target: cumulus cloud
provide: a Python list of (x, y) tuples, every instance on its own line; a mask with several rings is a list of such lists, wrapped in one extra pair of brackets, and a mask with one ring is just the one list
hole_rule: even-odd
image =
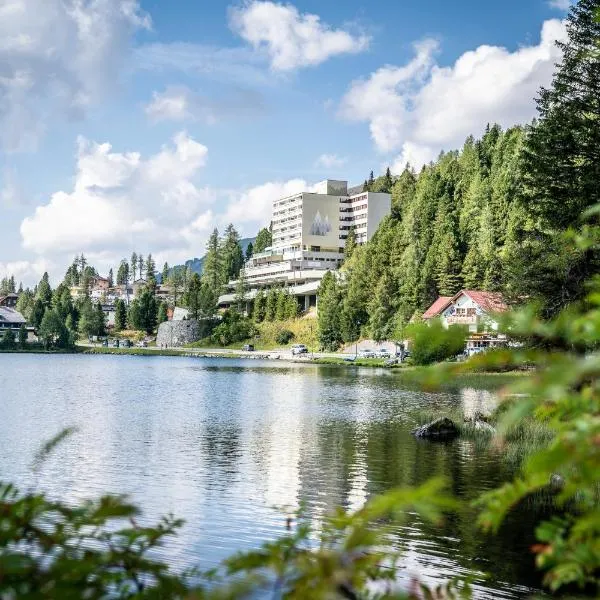
[(0, 278), (14, 276), (16, 283), (23, 282), (24, 286), (33, 285), (39, 281), (45, 272), (52, 272), (56, 266), (53, 262), (41, 258), (33, 261), (28, 261), (24, 260), (9, 262), (0, 262)]
[(342, 167), (347, 162), (347, 158), (339, 156), (335, 154), (326, 154), (321, 154), (315, 162), (315, 166), (320, 167), (327, 169), (333, 169)]
[(362, 34), (355, 35), (340, 29), (333, 29), (326, 24), (322, 23), (318, 15), (310, 14), (301, 14), (294, 5), (254, 0), (230, 11), (230, 27), (256, 49), (265, 51), (270, 60), (272, 69), (278, 71), (288, 71), (303, 67), (317, 65), (336, 55), (360, 53), (369, 47), (369, 38)]
[(133, 33), (138, 29), (150, 27), (150, 18), (141, 10), (138, 0), (8, 0), (4, 0), (0, 6), (0, 140), (7, 151), (16, 151), (34, 148), (48, 121), (57, 117), (76, 118), (81, 116), (89, 106), (99, 101), (115, 84)]
[(255, 232), (269, 223), (272, 215), (272, 204), (274, 200), (295, 194), (301, 191), (308, 191), (309, 187), (305, 180), (299, 179), (294, 179), (282, 182), (269, 182), (253, 187), (241, 192), (235, 192), (230, 195), (230, 200), (226, 211), (221, 218), (222, 224), (231, 222), (242, 229), (243, 233), (248, 234)]
[(239, 89), (230, 90), (220, 97), (211, 98), (194, 92), (185, 86), (168, 86), (164, 92), (154, 92), (152, 100), (145, 108), (146, 115), (153, 121), (201, 121), (211, 125), (227, 119), (254, 116), (264, 112), (264, 104), (262, 96), (254, 91)]
[(366, 79), (353, 82), (341, 103), (339, 112), (344, 119), (368, 122), (374, 143), (381, 152), (401, 152), (394, 164), (394, 171), (400, 170), (407, 161), (417, 167), (435, 158), (441, 149), (457, 148), (468, 135), (480, 133), (488, 122), (496, 122), (505, 127), (531, 120), (535, 115), (534, 99), (540, 86), (549, 84), (560, 53), (554, 42), (566, 38), (565, 24), (558, 20), (549, 20), (543, 24), (539, 44), (530, 46), (522, 46), (512, 52), (502, 47), (484, 45), (461, 55), (452, 66), (442, 67), (434, 62), (436, 43), (429, 39), (416, 45), (415, 57), (404, 67), (384, 66)]
[(180, 264), (191, 257), (204, 255), (206, 242), (214, 226), (221, 230), (232, 221), (242, 235), (252, 235), (271, 221), (272, 200), (311, 188), (302, 180), (278, 181), (236, 190), (201, 187), (197, 181), (207, 160), (208, 148), (181, 131), (166, 145), (153, 155), (145, 157), (138, 152), (117, 152), (107, 143), (96, 143), (83, 138), (78, 139), (74, 182), (71, 190), (56, 192), (22, 221), (20, 230), (23, 249), (41, 256), (37, 261), (0, 265), (7, 274), (22, 274), (27, 283), (34, 283), (45, 270), (49, 270), (55, 281), (61, 276), (74, 255), (83, 252), (102, 273), (116, 266), (121, 258), (129, 256), (133, 250), (153, 254), (158, 263)]
[(214, 201), (214, 194), (209, 188), (199, 188), (193, 181), (206, 161), (208, 149), (182, 132), (174, 137), (171, 145), (165, 146), (156, 154), (145, 160), (138, 152), (114, 153), (109, 143), (99, 144), (80, 138), (78, 142), (77, 168), (73, 190), (55, 192), (46, 204), (37, 207), (32, 215), (24, 219), (20, 228), (23, 247), (40, 254), (88, 251), (121, 251), (136, 247), (157, 250), (179, 247), (182, 243), (181, 231)]

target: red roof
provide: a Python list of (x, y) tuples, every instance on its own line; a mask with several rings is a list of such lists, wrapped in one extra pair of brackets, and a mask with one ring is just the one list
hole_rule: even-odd
[(453, 298), (453, 300), (462, 294), (469, 296), (474, 302), (487, 312), (504, 312), (509, 309), (502, 296), (499, 292), (491, 292), (471, 290), (463, 290)]
[(448, 305), (453, 298), (452, 297), (440, 296), (425, 312), (421, 318), (426, 319), (432, 318), (439, 315)]
[(504, 312), (509, 309), (501, 294), (497, 292), (491, 292), (472, 290), (462, 290), (452, 297), (441, 296), (426, 310), (422, 317), (424, 319), (429, 319), (440, 315), (448, 306), (459, 298), (462, 294), (466, 295), (485, 311), (492, 313)]

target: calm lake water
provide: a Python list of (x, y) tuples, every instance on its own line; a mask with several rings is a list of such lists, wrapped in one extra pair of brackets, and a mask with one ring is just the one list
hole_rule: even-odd
[[(454, 494), (467, 500), (507, 479), (511, 470), (497, 453), (460, 439), (446, 445), (415, 440), (409, 433), (414, 424), (410, 412), (423, 407), (434, 409), (462, 405), (467, 412), (488, 408), (494, 401), (489, 390), (457, 387), (438, 394), (405, 388), (394, 371), (320, 366), (253, 360), (71, 355), (0, 355), (0, 479), (13, 481), (25, 489), (34, 485), (52, 495), (82, 500), (104, 492), (127, 493), (141, 506), (148, 521), (170, 512), (187, 520), (181, 534), (161, 551), (173, 567), (211, 567), (236, 550), (251, 548), (284, 532), (284, 517), (274, 506), (296, 508), (304, 500), (316, 522), (335, 505), (359, 508), (369, 496), (398, 485), (413, 485), (440, 474), (450, 477)], [(474, 575), (478, 598), (521, 598), (539, 584), (527, 549), (532, 542), (533, 516), (525, 507), (512, 517), (497, 537), (484, 536), (475, 528), (473, 511), (466, 507), (440, 527), (423, 524), (415, 515), (397, 531), (397, 544), (404, 549), (405, 579), (414, 575), (435, 584), (461, 573)], [(70, 424), (79, 430), (61, 445), (36, 478), (31, 471), (32, 458), (42, 443)]]

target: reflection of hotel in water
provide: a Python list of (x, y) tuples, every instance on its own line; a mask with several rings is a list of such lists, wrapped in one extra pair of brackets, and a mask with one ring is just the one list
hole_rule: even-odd
[[(272, 246), (250, 258), (244, 267), (244, 274), (249, 289), (248, 300), (252, 300), (259, 288), (281, 285), (287, 286), (289, 291), (300, 298), (302, 306), (306, 309), (316, 301), (316, 292), (322, 278), (326, 272), (337, 268), (341, 262), (349, 230), (354, 229), (357, 244), (363, 244), (370, 240), (383, 218), (389, 214), (391, 209), (391, 195), (386, 193), (362, 192), (362, 186), (349, 189), (346, 181), (327, 180), (314, 186), (311, 191), (306, 191), (273, 201), (272, 228)], [(230, 285), (232, 292), (221, 297), (218, 304), (225, 307), (233, 301), (236, 282), (232, 281)]]

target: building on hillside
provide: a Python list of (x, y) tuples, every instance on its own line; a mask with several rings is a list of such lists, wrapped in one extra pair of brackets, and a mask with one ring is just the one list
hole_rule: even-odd
[(12, 330), (17, 337), (20, 329), (24, 325), (26, 326), (28, 337), (28, 341), (34, 341), (36, 338), (34, 328), (27, 325), (26, 319), (24, 317), (21, 313), (12, 308), (0, 306), (0, 339), (5, 335), (7, 331)]
[[(343, 260), (346, 241), (351, 229), (355, 232), (356, 243), (360, 245), (370, 240), (381, 222), (391, 212), (391, 195), (386, 193), (363, 192), (355, 189), (348, 191), (347, 181), (327, 180), (313, 187), (311, 191), (306, 191), (273, 201), (272, 218), (272, 245), (263, 252), (255, 254), (244, 265), (243, 272), (248, 288), (247, 300), (252, 301), (259, 289), (275, 286), (285, 286), (291, 294), (297, 296), (305, 310), (316, 304), (316, 294), (323, 276), (329, 271), (337, 269)], [(219, 306), (226, 307), (234, 302), (236, 281), (230, 281), (229, 292), (219, 298)]]
[(90, 279), (90, 290), (97, 290), (101, 291), (108, 292), (110, 285), (110, 279), (99, 276), (95, 276)]
[(439, 297), (425, 312), (422, 318), (427, 321), (438, 317), (445, 327), (458, 324), (467, 326), (469, 331), (466, 348), (466, 352), (470, 355), (489, 348), (501, 346), (506, 343), (506, 336), (498, 333), (498, 315), (508, 310), (508, 306), (500, 293), (472, 290), (463, 290), (452, 297)]
[(15, 293), (9, 293), (4, 295), (0, 295), (0, 307), (15, 308), (17, 304), (19, 295)]

